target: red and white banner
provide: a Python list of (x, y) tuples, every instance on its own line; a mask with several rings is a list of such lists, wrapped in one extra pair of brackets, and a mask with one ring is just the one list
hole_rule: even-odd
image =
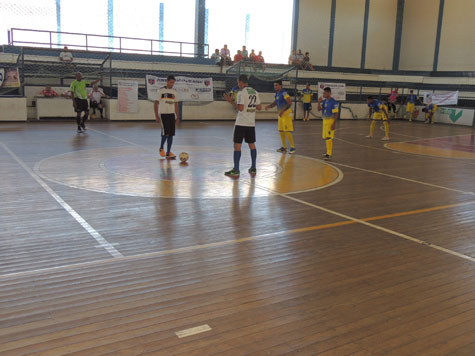
[(454, 92), (450, 92), (441, 94), (425, 93), (424, 94), (424, 104), (430, 104), (432, 103), (440, 106), (445, 105), (457, 105), (458, 103), (458, 97), (459, 93), (460, 92), (456, 91)]

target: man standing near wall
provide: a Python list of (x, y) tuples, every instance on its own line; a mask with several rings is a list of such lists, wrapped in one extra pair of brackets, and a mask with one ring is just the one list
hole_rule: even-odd
[(304, 121), (309, 121), (310, 119), (310, 113), (312, 109), (312, 106), (313, 92), (310, 87), (310, 83), (306, 83), (306, 88), (302, 90), (303, 100), (302, 98), (303, 103), (304, 115)]
[[(92, 82), (87, 81), (83, 79), (82, 75), (79, 71), (76, 75), (76, 79), (71, 84), (70, 89), (72, 96), (73, 106), (77, 115), (77, 130), (79, 134), (86, 131), (85, 123), (88, 117), (89, 113), (89, 107), (87, 99), (87, 92), (86, 87), (90, 85), (94, 85), (102, 79), (98, 79)], [(84, 112), (84, 115), (81, 119), (81, 113)]]
[(408, 115), (409, 122), (410, 121), (412, 121), (414, 112), (415, 110), (415, 106), (418, 100), (417, 96), (415, 95), (413, 90), (410, 90), (410, 94), (408, 95), (407, 100), (406, 115)]

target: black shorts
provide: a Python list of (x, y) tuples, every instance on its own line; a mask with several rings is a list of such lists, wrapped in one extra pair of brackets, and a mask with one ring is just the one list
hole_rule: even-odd
[(239, 126), (235, 126), (234, 131), (233, 143), (242, 144), (242, 143), (244, 139), (246, 143), (254, 143), (256, 142), (256, 138), (255, 127)]
[(75, 111), (77, 113), (79, 113), (83, 111), (89, 111), (89, 108), (87, 99), (74, 98), (76, 104)]
[(98, 108), (101, 103), (102, 105), (102, 101), (98, 102), (96, 101), (92, 101), (91, 99), (90, 104), (90, 108)]
[(175, 136), (175, 127), (176, 121), (175, 114), (160, 114), (160, 117), (162, 129), (162, 135), (165, 136)]
[(312, 111), (312, 104), (310, 103), (305, 103), (303, 104), (304, 110), (305, 111)]

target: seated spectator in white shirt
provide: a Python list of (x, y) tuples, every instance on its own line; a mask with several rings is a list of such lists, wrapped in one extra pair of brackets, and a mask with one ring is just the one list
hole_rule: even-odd
[(67, 46), (65, 46), (63, 51), (61, 52), (59, 57), (60, 61), (68, 63), (71, 63), (73, 60), (73, 56), (71, 52), (69, 51)]
[(40, 92), (40, 96), (41, 95), (45, 97), (55, 97), (59, 96), (57, 92), (54, 91), (51, 87), (52, 86), (47, 86)]
[(95, 118), (96, 113), (96, 109), (98, 109), (100, 113), (101, 117), (102, 120), (103, 118), (103, 111), (104, 105), (103, 107), (102, 98), (104, 97), (108, 97), (101, 91), (100, 91), (98, 86), (94, 85), (93, 89), (89, 95), (90, 103), (90, 108), (91, 108), (93, 112), (92, 113), (91, 118)]
[(216, 52), (211, 55), (211, 58), (215, 60), (215, 64), (217, 65), (221, 65), (221, 57), (219, 49), (217, 49), (214, 51)]
[(303, 54), (301, 49), (299, 49), (297, 54), (296, 55), (296, 59), (298, 60), (299, 64), (304, 60), (304, 54)]
[(291, 65), (299, 65), (300, 63), (298, 59), (297, 60), (296, 52), (294, 49), (291, 53), (291, 55), (289, 57), (288, 64)]
[(226, 43), (223, 48), (222, 48), (220, 53), (223, 61), (224, 66), (225, 65), (231, 65), (232, 63), (231, 57), (230, 55), (230, 51), (227, 46)]

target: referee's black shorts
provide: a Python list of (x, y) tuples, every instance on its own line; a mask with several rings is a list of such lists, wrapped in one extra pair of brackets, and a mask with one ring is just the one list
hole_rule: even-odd
[(255, 143), (256, 142), (256, 138), (255, 127), (240, 126), (236, 125), (234, 129), (234, 133), (233, 142), (241, 145), (244, 139), (247, 144)]
[(75, 112), (78, 113), (85, 111), (85, 112), (89, 111), (89, 107), (87, 99), (85, 99), (75, 98)]
[(175, 127), (176, 121), (175, 114), (160, 114), (160, 117), (162, 129), (162, 135), (165, 136), (175, 136)]

